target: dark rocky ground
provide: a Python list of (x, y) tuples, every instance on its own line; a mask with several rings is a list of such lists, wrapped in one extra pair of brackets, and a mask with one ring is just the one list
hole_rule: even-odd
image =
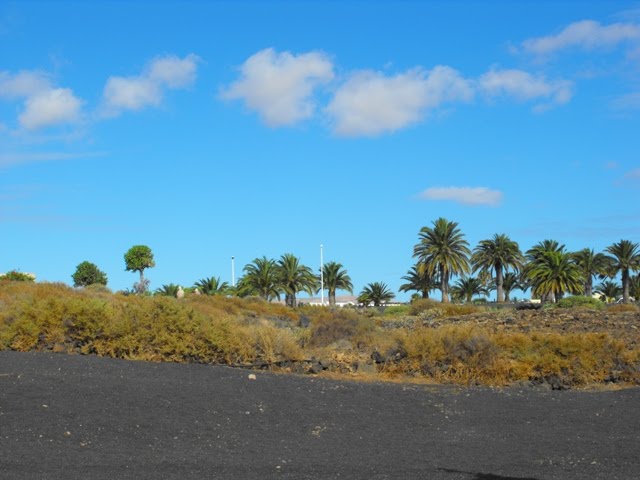
[(570, 479), (638, 479), (640, 474), (640, 388), (615, 391), (591, 392), (524, 389), (488, 389), (350, 382), (256, 372), (214, 366), (143, 363), (86, 356), (0, 351), (0, 479), (441, 479), (445, 480)]

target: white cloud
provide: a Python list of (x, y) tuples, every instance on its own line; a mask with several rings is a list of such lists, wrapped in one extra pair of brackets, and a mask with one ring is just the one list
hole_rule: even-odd
[(59, 124), (76, 122), (80, 117), (80, 113), (83, 102), (72, 94), (74, 93), (69, 89), (59, 88), (45, 91), (27, 98), (24, 111), (20, 114), (18, 119), (21, 125), (27, 129), (32, 130)]
[(616, 23), (604, 26), (594, 20), (584, 20), (572, 23), (557, 34), (525, 40), (522, 44), (523, 50), (536, 55), (547, 55), (560, 50), (574, 47), (589, 50), (606, 47), (612, 47), (626, 41), (640, 39), (640, 25), (629, 23)]
[(173, 55), (158, 58), (151, 63), (148, 70), (148, 78), (153, 81), (174, 89), (187, 87), (193, 84), (196, 80), (197, 66), (199, 59), (195, 54), (189, 54), (183, 59)]
[(480, 77), (478, 81), (479, 88), (488, 96), (511, 96), (521, 101), (525, 101), (537, 99), (543, 99), (545, 103), (537, 105), (533, 110), (540, 111), (555, 105), (567, 103), (571, 99), (573, 92), (573, 83), (565, 80), (549, 81), (542, 76), (535, 76), (525, 71), (512, 69), (508, 70), (492, 69)]
[(418, 195), (418, 198), (426, 200), (437, 200), (452, 201), (461, 204), (475, 206), (480, 205), (493, 206), (497, 206), (501, 204), (503, 196), (502, 192), (483, 187), (433, 187), (427, 189)]
[(355, 73), (342, 85), (338, 89), (326, 109), (334, 124), (334, 132), (339, 135), (350, 136), (367, 135), (371, 136), (394, 131), (420, 121), (428, 110), (437, 108), (446, 102), (469, 101), (474, 95), (471, 83), (463, 78), (456, 70), (446, 66), (438, 66), (427, 72), (421, 69), (415, 69), (393, 76), (386, 76), (380, 72), (368, 71), (360, 71)]
[(0, 98), (10, 101), (24, 99), (24, 107), (18, 117), (20, 125), (29, 130), (34, 130), (57, 125), (77, 122), (81, 116), (81, 109), (84, 102), (73, 94), (73, 90), (66, 88), (54, 88), (48, 75), (38, 71), (22, 71), (15, 74), (7, 72), (0, 72)]
[(123, 110), (139, 110), (148, 106), (158, 106), (162, 100), (162, 92), (161, 88), (158, 84), (143, 77), (110, 77), (105, 86), (103, 95), (105, 104), (110, 112), (115, 115)]
[(44, 73), (35, 71), (22, 71), (15, 74), (7, 72), (0, 72), (0, 97), (8, 99), (24, 98), (41, 92), (51, 88), (50, 80), (48, 75)]
[(312, 116), (315, 110), (315, 103), (312, 97), (315, 88), (332, 80), (334, 76), (332, 61), (322, 52), (312, 52), (296, 55), (286, 52), (279, 53), (270, 48), (258, 52), (247, 59), (240, 68), (241, 78), (220, 93), (223, 99), (242, 99), (248, 108), (257, 112), (265, 123), (272, 127), (292, 125)]
[(103, 114), (107, 116), (115, 116), (126, 110), (139, 110), (151, 106), (158, 106), (162, 103), (165, 89), (179, 89), (188, 87), (195, 82), (199, 58), (194, 54), (190, 54), (182, 59), (176, 56), (170, 55), (154, 59), (145, 69), (141, 75), (128, 77), (114, 76), (109, 77), (106, 83), (103, 94)]

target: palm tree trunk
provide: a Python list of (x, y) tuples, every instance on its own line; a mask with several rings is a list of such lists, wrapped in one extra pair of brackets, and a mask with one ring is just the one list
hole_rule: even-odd
[(502, 270), (501, 265), (496, 265), (496, 274), (497, 296), (497, 302), (500, 303), (504, 303), (505, 299), (504, 297), (503, 284), (503, 274)]
[(443, 267), (443, 266), (440, 267), (441, 287), (441, 291), (442, 295), (441, 300), (442, 303), (449, 303), (448, 288), (448, 275)]
[(331, 307), (335, 306), (336, 302), (336, 296), (335, 291), (329, 291), (329, 303)]
[(590, 297), (592, 296), (592, 292), (593, 278), (589, 273), (588, 275), (585, 284), (585, 296)]
[(623, 297), (623, 303), (627, 304), (629, 301), (630, 294), (629, 289), (630, 284), (629, 279), (629, 270), (627, 269), (623, 269), (622, 271), (622, 275)]

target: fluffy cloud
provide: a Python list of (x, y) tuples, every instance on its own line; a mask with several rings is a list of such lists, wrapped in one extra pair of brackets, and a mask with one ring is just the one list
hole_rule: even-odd
[(148, 70), (148, 78), (157, 83), (174, 89), (187, 87), (195, 83), (199, 58), (194, 54), (190, 54), (182, 59), (176, 56), (167, 56), (158, 58), (151, 63)]
[(113, 76), (108, 78), (103, 93), (103, 113), (108, 116), (115, 116), (126, 110), (140, 110), (146, 107), (160, 105), (163, 99), (165, 89), (179, 89), (188, 87), (195, 82), (199, 57), (193, 54), (189, 54), (184, 59), (174, 56), (158, 57), (149, 64), (141, 75), (127, 77)]
[(74, 93), (69, 89), (58, 88), (45, 91), (29, 97), (25, 102), (25, 108), (18, 118), (21, 125), (26, 128), (32, 130), (54, 125), (68, 123), (74, 123), (79, 119), (81, 109), (83, 102), (72, 94)]
[(522, 44), (523, 50), (536, 55), (547, 55), (560, 50), (574, 47), (588, 50), (605, 47), (612, 47), (625, 41), (640, 39), (640, 25), (629, 23), (619, 23), (603, 26), (599, 22), (590, 20), (582, 20), (569, 25), (557, 34), (525, 40)]
[(343, 136), (374, 135), (394, 131), (420, 121), (427, 110), (434, 109), (446, 102), (467, 101), (473, 97), (473, 90), (470, 83), (455, 70), (445, 66), (438, 66), (427, 72), (417, 68), (394, 76), (386, 76), (380, 72), (362, 71), (354, 73), (344, 84), (339, 87), (326, 109), (333, 121), (335, 133)]
[(22, 71), (12, 75), (8, 72), (0, 72), (0, 97), (7, 99), (14, 99), (27, 97), (51, 88), (49, 76), (42, 72), (30, 71)]
[(536, 76), (521, 70), (501, 70), (493, 69), (479, 77), (478, 86), (488, 96), (511, 96), (522, 101), (541, 99), (546, 102), (536, 106), (535, 110), (542, 110), (555, 105), (567, 103), (571, 99), (573, 84), (567, 80), (549, 81), (541, 76)]
[(312, 116), (315, 110), (315, 103), (311, 95), (317, 87), (333, 79), (333, 64), (327, 56), (320, 52), (312, 52), (296, 55), (286, 52), (279, 53), (270, 48), (258, 52), (247, 59), (240, 68), (241, 78), (220, 93), (222, 98), (243, 100), (248, 108), (257, 112), (265, 123), (272, 127), (291, 125)]
[(501, 204), (503, 196), (502, 192), (483, 187), (434, 187), (429, 188), (418, 195), (418, 198), (426, 200), (437, 200), (452, 201), (461, 204), (475, 206), (481, 205), (492, 206), (497, 206)]
[(8, 100), (24, 99), (24, 107), (18, 118), (20, 125), (29, 130), (33, 130), (63, 124), (74, 123), (80, 119), (82, 106), (84, 102), (73, 94), (72, 90), (67, 88), (54, 88), (48, 75), (41, 72), (31, 71), (22, 71), (13, 75), (7, 72), (0, 72), (0, 98)]

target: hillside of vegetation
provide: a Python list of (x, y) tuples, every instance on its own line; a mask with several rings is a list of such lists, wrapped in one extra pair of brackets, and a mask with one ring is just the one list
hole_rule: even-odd
[(88, 354), (136, 360), (222, 364), (284, 372), (319, 374), (367, 379), (490, 385), (538, 385), (560, 389), (609, 383), (640, 385), (640, 311), (636, 305), (606, 305), (581, 299), (566, 299), (553, 307), (536, 310), (519, 310), (486, 306), (445, 304), (422, 299), (410, 305), (383, 309), (333, 309), (318, 307), (291, 308), (255, 298), (229, 298), (222, 296), (188, 295), (183, 299), (161, 296), (150, 297), (114, 294), (103, 288), (74, 289), (61, 284), (10, 282), (0, 282), (0, 349)]

